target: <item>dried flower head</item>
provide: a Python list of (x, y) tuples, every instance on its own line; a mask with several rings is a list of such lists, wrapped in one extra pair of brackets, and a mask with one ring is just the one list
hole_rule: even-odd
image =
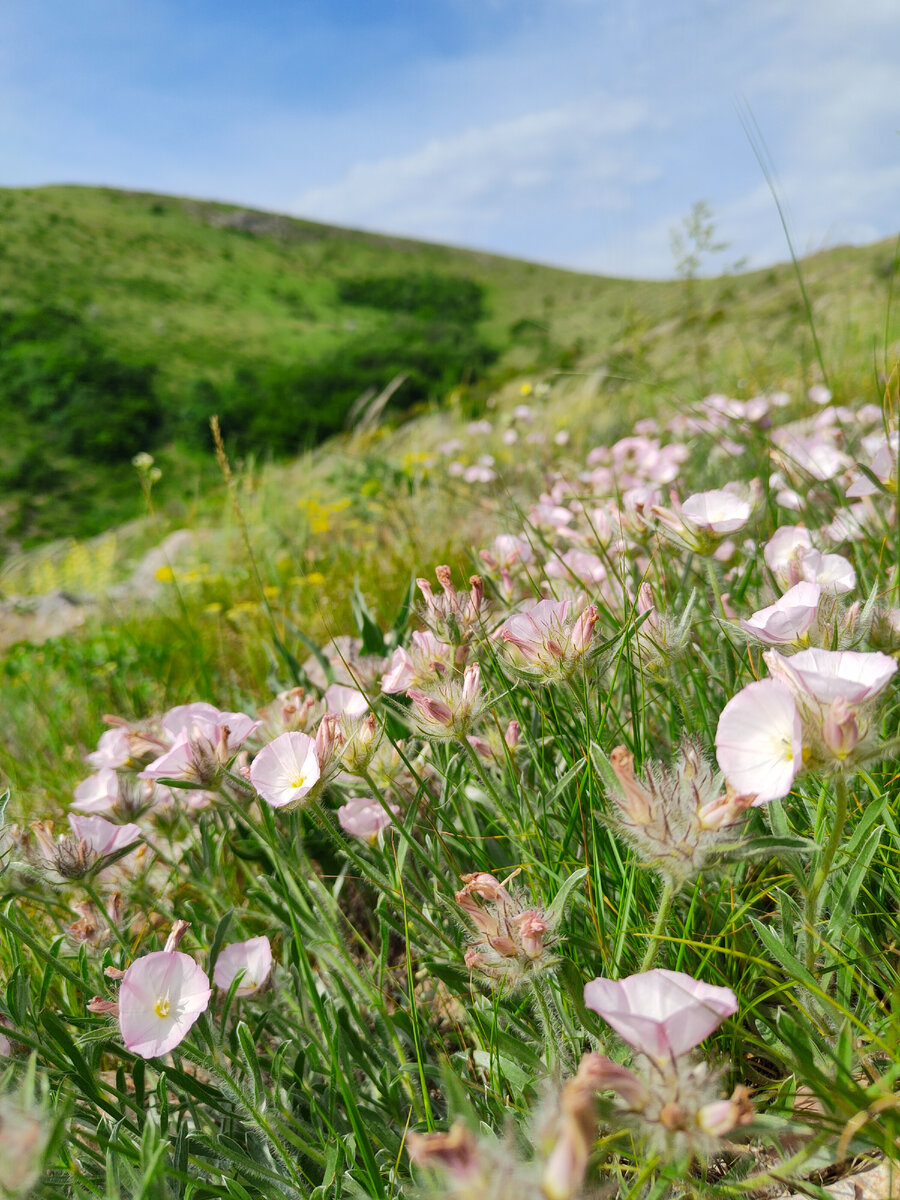
[(673, 768), (668, 771), (659, 763), (649, 763), (643, 782), (635, 777), (633, 755), (622, 745), (611, 751), (609, 761), (620, 788), (611, 794), (614, 810), (612, 820), (615, 828), (635, 849), (643, 862), (677, 887), (715, 865), (727, 844), (734, 844), (752, 798), (726, 791), (721, 778), (703, 757), (699, 741), (685, 736)]
[(511, 880), (501, 882), (487, 872), (461, 876), (465, 887), (455, 894), (455, 899), (474, 932), (465, 955), (466, 966), (481, 973), (492, 985), (501, 984), (508, 989), (517, 987), (541, 973), (554, 968), (557, 961), (552, 952), (557, 940), (554, 934), (556, 919), (541, 908), (533, 907), (522, 893), (508, 891), (506, 884)]
[(420, 689), (412, 688), (407, 691), (407, 695), (412, 702), (411, 715), (418, 730), (423, 736), (439, 739), (460, 738), (465, 737), (484, 709), (485, 701), (481, 687), (480, 667), (476, 662), (467, 666), (463, 674), (456, 674), (442, 680), (426, 693)]
[(444, 564), (435, 568), (435, 573), (442, 590), (440, 594), (435, 594), (428, 579), (418, 578), (417, 584), (423, 596), (421, 616), (424, 622), (439, 639), (457, 646), (467, 644), (478, 638), (482, 632), (488, 608), (484, 595), (483, 581), (479, 575), (471, 575), (469, 592), (457, 591), (453, 586), (450, 568)]

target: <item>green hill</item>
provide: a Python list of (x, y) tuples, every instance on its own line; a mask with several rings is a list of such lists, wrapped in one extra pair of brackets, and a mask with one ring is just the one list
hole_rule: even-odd
[[(791, 267), (693, 284), (636, 282), (584, 275), (481, 253), (342, 229), (233, 206), (149, 194), (80, 187), (0, 190), (0, 413), (7, 434), (0, 444), (0, 545), (12, 548), (58, 536), (92, 534), (139, 512), (142, 501), (130, 460), (137, 451), (152, 450), (165, 465), (163, 504), (209, 480), (208, 417), (216, 411), (235, 452), (288, 457), (337, 431), (392, 382), (391, 411), (405, 414), (442, 399), (452, 388), (473, 416), (497, 381), (520, 372), (603, 371), (611, 394), (623, 383), (694, 395), (737, 373), (751, 389), (755, 376), (771, 380), (775, 353), (793, 376), (815, 375), (814, 350)], [(839, 347), (841, 363), (866, 360), (848, 351), (870, 345), (874, 330), (883, 329), (894, 264), (893, 246), (831, 250), (806, 264), (820, 342)]]

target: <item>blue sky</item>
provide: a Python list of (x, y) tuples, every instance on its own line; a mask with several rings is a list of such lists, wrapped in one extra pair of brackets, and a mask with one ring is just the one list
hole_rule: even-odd
[(900, 5), (894, 0), (302, 0), (141, 0), (5, 0), (0, 9), (0, 184), (97, 183), (227, 200), (338, 223), (482, 248), (586, 270), (663, 277), (674, 271), (668, 233), (698, 199), (712, 205), (727, 250), (720, 265), (744, 258), (759, 266), (787, 257), (778, 215), (736, 110), (749, 106), (771, 153), (799, 252), (888, 236), (900, 231), (900, 100), (893, 57), (900, 40)]

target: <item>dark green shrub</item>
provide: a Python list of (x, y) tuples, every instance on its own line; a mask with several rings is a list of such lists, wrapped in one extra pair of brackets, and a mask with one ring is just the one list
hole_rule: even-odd
[(352, 277), (338, 281), (338, 297), (344, 303), (415, 315), (424, 320), (440, 320), (469, 325), (477, 323), (484, 315), (485, 292), (483, 287), (471, 279), (428, 272)]

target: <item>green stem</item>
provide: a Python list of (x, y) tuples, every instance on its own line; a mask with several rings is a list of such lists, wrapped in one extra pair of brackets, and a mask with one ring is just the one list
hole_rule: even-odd
[(724, 619), (726, 614), (716, 570), (714, 566), (711, 558), (707, 558), (706, 564), (708, 576), (715, 598), (719, 612)]
[(659, 906), (647, 949), (640, 967), (640, 972), (645, 972), (651, 969), (656, 958), (661, 940), (661, 936), (671, 909), (675, 894), (675, 886), (669, 881), (665, 882), (660, 899)]
[(812, 973), (815, 963), (816, 944), (814, 938), (814, 932), (820, 916), (821, 909), (822, 893), (842, 838), (848, 810), (848, 791), (846, 775), (842, 772), (835, 777), (836, 812), (830, 835), (806, 895), (806, 920), (805, 924), (806, 958), (807, 967)]
[(534, 980), (531, 987), (532, 994), (536, 1004), (546, 1047), (547, 1065), (548, 1072), (553, 1078), (559, 1074), (560, 1055), (555, 1026), (540, 981)]
[(98, 893), (90, 877), (87, 876), (81, 880), (81, 885), (93, 903), (99, 914), (105, 922), (123, 950), (130, 958), (131, 952), (131, 946), (115, 922), (109, 914), (102, 899)]

